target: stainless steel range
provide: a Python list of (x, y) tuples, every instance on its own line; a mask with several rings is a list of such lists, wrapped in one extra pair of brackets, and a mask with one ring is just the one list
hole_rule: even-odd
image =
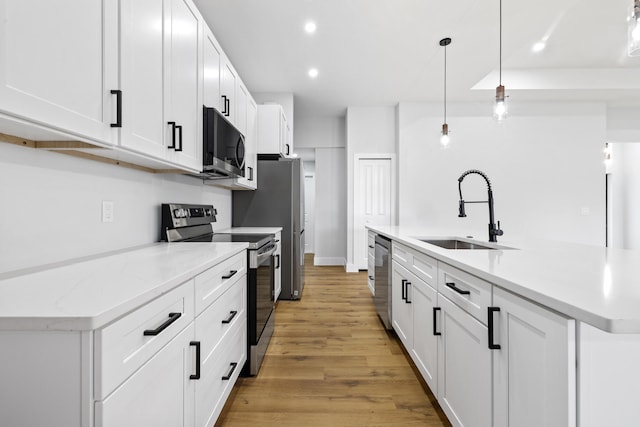
[(216, 209), (210, 205), (172, 204), (162, 204), (162, 215), (161, 240), (171, 242), (246, 242), (250, 244), (247, 252), (248, 262), (247, 285), (247, 320), (248, 356), (246, 364), (242, 371), (243, 375), (256, 375), (261, 364), (274, 329), (274, 302), (273, 298), (274, 288), (274, 253), (277, 247), (274, 234), (242, 234), (214, 233), (211, 223), (216, 221)]

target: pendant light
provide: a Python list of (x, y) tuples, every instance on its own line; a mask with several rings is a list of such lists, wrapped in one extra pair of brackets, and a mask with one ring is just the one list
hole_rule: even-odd
[(442, 126), (441, 136), (440, 141), (441, 145), (446, 148), (450, 141), (448, 125), (446, 121), (446, 50), (447, 46), (451, 43), (451, 38), (444, 38), (440, 40), (439, 44), (444, 47), (444, 120)]
[(633, 4), (630, 9), (628, 20), (628, 56), (640, 56), (640, 0), (632, 0)]
[(503, 87), (502, 82), (502, 0), (500, 0), (499, 5), (499, 85), (496, 89), (495, 103), (494, 108), (494, 118), (499, 121), (505, 120), (508, 112), (504, 85)]

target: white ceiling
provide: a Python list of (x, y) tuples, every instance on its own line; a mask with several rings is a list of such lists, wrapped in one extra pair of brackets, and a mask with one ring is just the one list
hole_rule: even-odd
[[(499, 48), (499, 0), (452, 1), (440, 0), (194, 0), (243, 80), (251, 92), (281, 92), (294, 93), (295, 116), (338, 116), (344, 114), (347, 106), (391, 106), (400, 101), (443, 101), (444, 49), (438, 43), (442, 37), (452, 37), (452, 43), (447, 49), (447, 101), (491, 102), (498, 80)], [(512, 103), (522, 100), (582, 100), (605, 101), (615, 106), (640, 105), (640, 57), (626, 57), (627, 12), (633, 0), (503, 0), (503, 81)], [(532, 53), (531, 46), (542, 38), (547, 38), (547, 48), (539, 53)], [(318, 29), (314, 35), (305, 34), (303, 27), (307, 20), (316, 21)], [(310, 67), (318, 67), (319, 75), (314, 81), (307, 76)]]

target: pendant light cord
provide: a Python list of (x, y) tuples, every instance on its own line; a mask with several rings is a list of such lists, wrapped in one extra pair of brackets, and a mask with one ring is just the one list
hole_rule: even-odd
[(500, 87), (502, 84), (502, 0), (500, 0), (499, 3), (499, 79)]
[(445, 44), (444, 49), (444, 122), (446, 125), (447, 105), (446, 101), (447, 91), (447, 48)]

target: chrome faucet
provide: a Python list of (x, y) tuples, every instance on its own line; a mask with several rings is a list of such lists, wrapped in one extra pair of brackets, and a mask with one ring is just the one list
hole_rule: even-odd
[[(494, 218), (494, 210), (492, 189), (490, 181), (486, 175), (486, 174), (478, 170), (467, 170), (458, 178), (459, 186), (459, 193), (460, 197), (459, 204), (459, 213), (458, 217), (466, 217), (465, 208), (465, 203), (488, 203), (489, 211), (489, 223), (488, 227), (489, 231), (489, 242), (497, 242), (497, 236), (502, 236), (504, 231), (500, 229), (500, 221), (498, 221), (496, 226)], [(484, 178), (488, 187), (488, 201), (464, 201), (461, 189), (461, 184), (465, 177), (471, 174), (478, 174)]]

